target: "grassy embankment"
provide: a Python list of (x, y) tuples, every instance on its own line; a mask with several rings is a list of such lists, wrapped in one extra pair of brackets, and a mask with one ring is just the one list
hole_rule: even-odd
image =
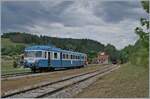
[(149, 70), (143, 66), (134, 66), (130, 64), (123, 64), (125, 65), (121, 65), (120, 69), (119, 69), (112, 73), (101, 78), (96, 82), (88, 88), (84, 90), (76, 96), (74, 97), (86, 97), (90, 98), (91, 97), (110, 97), (117, 98), (115, 97), (124, 98), (130, 97), (131, 99), (132, 97), (136, 98), (143, 97), (148, 97), (149, 95)]
[[(31, 71), (29, 69), (25, 69), (20, 67), (14, 68), (13, 65), (13, 61), (15, 61), (15, 57), (18, 57), (14, 55), (12, 56), (3, 56), (2, 54), (1, 61), (1, 72), (2, 76), (3, 74), (18, 73), (22, 72)], [(12, 42), (8, 39), (1, 38), (1, 47), (9, 48), (13, 48), (17, 45), (23, 45), (25, 44), (15, 43)]]

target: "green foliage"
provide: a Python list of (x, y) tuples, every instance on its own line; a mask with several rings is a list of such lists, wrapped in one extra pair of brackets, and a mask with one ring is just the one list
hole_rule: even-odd
[(146, 12), (149, 13), (149, 0), (145, 0), (141, 1), (141, 3)]
[[(121, 63), (123, 63), (129, 61), (131, 61), (129, 62), (133, 65), (140, 66), (148, 67), (149, 61), (149, 31), (148, 33), (149, 25), (149, 20), (145, 18), (141, 18), (140, 23), (141, 21), (141, 27), (137, 27), (135, 30), (135, 33), (139, 36), (139, 40), (137, 41), (136, 42), (133, 46), (130, 45), (121, 50), (120, 57)], [(149, 1), (141, 1), (143, 7), (148, 14), (149, 12)]]
[(97, 56), (97, 52), (93, 51), (90, 51), (88, 54), (88, 59), (89, 63), (93, 61), (91, 60)]
[(15, 43), (11, 41), (9, 40), (11, 39), (6, 38), (2, 38), (1, 41), (1, 49), (2, 55), (7, 55), (11, 56), (20, 54), (24, 51), (22, 50), (27, 46), (25, 44), (21, 43)]
[[(3, 33), (2, 38), (2, 55), (12, 55), (21, 54), (26, 46), (37, 45), (49, 45), (53, 46), (64, 49), (69, 50), (81, 52), (88, 54), (88, 55), (90, 59), (88, 60), (90, 60), (96, 56), (98, 52), (103, 50), (105, 47), (104, 45), (96, 41), (88, 39), (80, 39), (64, 38), (60, 38), (44, 36), (39, 36), (26, 33), (11, 32), (9, 33)], [(5, 43), (6, 41), (7, 43), (7, 44)]]
[(133, 51), (134, 47), (131, 45), (126, 46), (124, 49), (123, 48), (120, 52), (120, 59), (121, 63), (125, 63), (129, 61), (129, 58)]
[(120, 60), (119, 57), (119, 53), (120, 53), (113, 45), (109, 44), (104, 48), (104, 51), (109, 55), (109, 59), (110, 61), (117, 60), (119, 61)]
[[(147, 32), (149, 28), (149, 20), (145, 18), (141, 18), (140, 23), (141, 21), (141, 27), (137, 27), (135, 30), (135, 32), (139, 37), (139, 39), (135, 44), (132, 49), (132, 50), (129, 55), (129, 59), (132, 64), (138, 66), (143, 66), (148, 67), (149, 61), (149, 32)], [(149, 1), (143, 1), (141, 2), (143, 7), (148, 14), (149, 12)], [(144, 29), (145, 28), (147, 29)]]
[(13, 61), (13, 67), (16, 68), (17, 68), (17, 62), (15, 61)]
[[(2, 36), (2, 40), (3, 42), (7, 40), (9, 40), (9, 42), (7, 41), (9, 45), (9, 46), (6, 47), (6, 44), (2, 49), (2, 54), (4, 55), (8, 55), (13, 56), (11, 55), (21, 54), (26, 46), (30, 45), (34, 45), (36, 44), (40, 45), (41, 44), (54, 46), (55, 45), (56, 47), (68, 50), (82, 52), (87, 54), (89, 62), (92, 61), (93, 58), (97, 57), (97, 53), (101, 51), (104, 51), (110, 55), (110, 60), (120, 60), (119, 57), (120, 59), (119, 55), (120, 55), (118, 50), (112, 45), (108, 44), (109, 45), (105, 46), (102, 44), (96, 41), (88, 39), (80, 39), (64, 38), (60, 38), (44, 36), (39, 36), (26, 33), (11, 32), (9, 33), (4, 33)], [(11, 45), (10, 43), (11, 41)]]
[(131, 64), (138, 66), (141, 66), (148, 67), (149, 60), (148, 56), (149, 58), (149, 52), (145, 49), (147, 48), (139, 48), (138, 50), (137, 48), (135, 52), (131, 54), (129, 59), (130, 59)]

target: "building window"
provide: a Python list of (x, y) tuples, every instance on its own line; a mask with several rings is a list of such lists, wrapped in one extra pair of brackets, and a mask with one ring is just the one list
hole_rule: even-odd
[(54, 58), (57, 59), (57, 53), (54, 53)]

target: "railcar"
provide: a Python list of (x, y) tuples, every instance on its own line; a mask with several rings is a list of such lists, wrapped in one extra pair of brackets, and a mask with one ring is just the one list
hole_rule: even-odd
[(66, 50), (62, 50), (62, 49), (50, 46), (40, 45), (36, 45), (38, 46), (33, 46), (25, 48), (24, 55), (24, 67), (27, 68), (31, 68), (32, 71), (36, 72), (36, 70), (43, 70), (41, 69), (52, 70), (58, 68), (71, 68), (82, 67), (86, 65), (87, 59), (87, 55), (83, 53), (75, 52)]

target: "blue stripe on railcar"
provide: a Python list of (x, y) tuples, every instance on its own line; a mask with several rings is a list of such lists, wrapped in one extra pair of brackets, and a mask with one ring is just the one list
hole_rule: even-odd
[[(61, 60), (63, 61), (59, 60), (51, 60), (51, 67), (55, 68), (68, 67), (75, 67), (79, 66), (84, 65), (84, 62), (79, 60), (78, 61), (76, 60)], [(72, 61), (72, 62), (71, 63), (71, 61)]]
[(50, 64), (51, 62), (50, 66), (54, 68), (57, 67), (55, 68), (60, 67), (61, 67), (61, 60), (51, 60)]
[(48, 60), (46, 59), (41, 59), (43, 60), (38, 60), (38, 62), (36, 66), (39, 67), (49, 67)]
[(62, 63), (61, 60), (52, 60), (50, 61), (50, 65), (49, 67), (48, 60), (44, 59), (41, 60), (38, 60), (38, 63), (36, 63), (36, 67), (38, 68), (42, 68), (43, 66), (43, 68), (50, 67), (56, 68), (69, 67), (75, 67), (79, 66), (84, 65), (84, 62), (79, 60), (62, 60)]

